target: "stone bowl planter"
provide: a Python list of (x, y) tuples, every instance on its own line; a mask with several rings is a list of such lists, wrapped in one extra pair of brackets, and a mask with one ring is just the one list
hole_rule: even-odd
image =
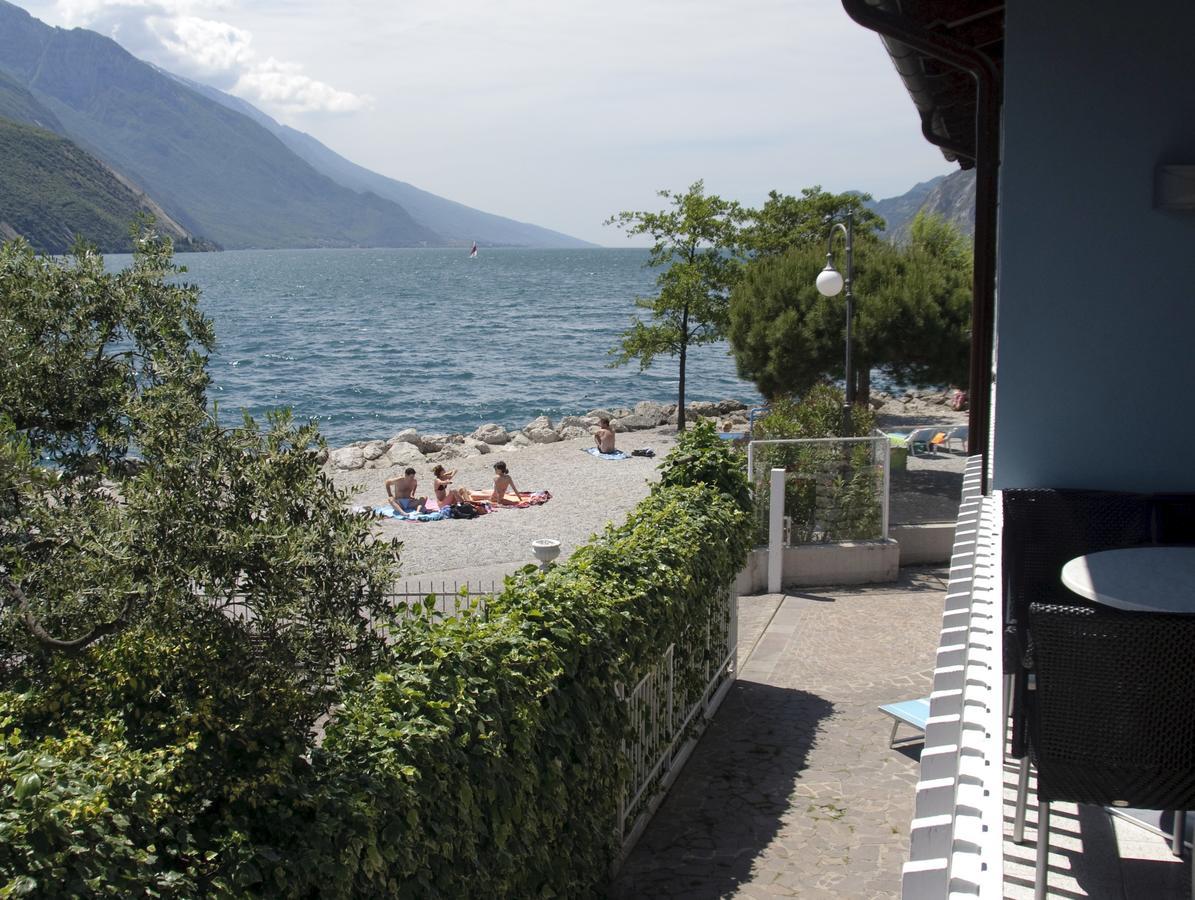
[(540, 564), (541, 569), (545, 569), (559, 556), (561, 544), (559, 540), (551, 539), (538, 539), (531, 542), (531, 546), (533, 553)]

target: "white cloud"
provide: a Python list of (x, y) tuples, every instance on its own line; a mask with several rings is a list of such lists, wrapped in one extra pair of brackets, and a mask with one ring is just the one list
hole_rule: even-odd
[(151, 17), (147, 21), (165, 49), (174, 56), (185, 60), (193, 67), (210, 74), (223, 74), (252, 64), (254, 53), (251, 47), (251, 33), (223, 22), (191, 16), (180, 16), (173, 18)]
[(110, 36), (135, 55), (178, 74), (202, 80), (266, 107), (267, 113), (284, 114), (353, 112), (371, 106), (371, 98), (339, 89), (304, 74), (301, 64), (271, 58), (261, 59), (253, 48), (251, 32), (211, 16), (217, 12), (235, 9), (231, 0), (56, 0), (56, 18), (66, 27), (85, 27)]
[(372, 98), (338, 90), (304, 75), (299, 65), (269, 58), (242, 73), (232, 90), (237, 95), (286, 112), (295, 113), (318, 111), (338, 113), (351, 112), (365, 108), (371, 104)]

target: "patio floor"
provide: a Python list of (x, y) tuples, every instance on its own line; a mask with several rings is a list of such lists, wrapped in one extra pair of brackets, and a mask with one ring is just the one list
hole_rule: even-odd
[[(612, 898), (866, 898), (899, 897), (921, 744), (888, 749), (891, 720), (876, 710), (880, 704), (926, 695), (929, 691), (946, 581), (946, 570), (903, 571), (899, 583), (739, 598), (739, 676), (677, 780), (611, 886)], [(1092, 807), (1056, 803), (1052, 817), (1051, 897), (1145, 898), (1190, 897), (1189, 866), (1175, 859), (1162, 838)], [(1005, 844), (1004, 895), (1011, 898), (1032, 897), (1036, 812), (1031, 802), (1025, 845)], [(1006, 836), (1011, 833), (1016, 767), (1006, 766)]]
[(740, 677), (611, 887), (613, 898), (716, 897), (898, 897), (901, 868), (906, 855), (920, 743), (892, 751), (887, 747), (892, 720), (877, 711), (879, 704), (926, 695), (929, 689), (945, 591), (945, 571), (904, 572), (900, 582), (889, 585), (839, 588), (740, 598)]

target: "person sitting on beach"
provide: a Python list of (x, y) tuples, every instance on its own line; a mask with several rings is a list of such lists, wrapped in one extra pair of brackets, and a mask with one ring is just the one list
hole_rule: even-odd
[(493, 467), (496, 473), (491, 500), (495, 505), (516, 505), (517, 499), (513, 501), (507, 499), (507, 493), (518, 494), (505, 462), (500, 460), (495, 463)]
[(384, 483), (388, 499), (392, 507), (398, 511), (404, 513), (417, 512), (421, 513), (426, 512), (426, 497), (414, 497), (418, 486), (414, 468), (407, 468), (403, 476), (398, 476), (388, 479)]
[(615, 433), (611, 427), (610, 419), (605, 417), (599, 418), (599, 426), (598, 431), (594, 434), (595, 442), (600, 453), (606, 454), (615, 452)]
[(434, 484), (434, 494), (438, 503), (442, 507), (451, 503), (449, 487), (448, 487), (456, 473), (455, 470), (450, 471), (446, 471), (443, 465), (439, 464), (433, 468)]

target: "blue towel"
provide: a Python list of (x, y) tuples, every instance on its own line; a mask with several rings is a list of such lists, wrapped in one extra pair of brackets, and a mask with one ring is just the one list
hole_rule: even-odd
[(443, 510), (433, 512), (421, 513), (414, 512), (404, 513), (399, 512), (390, 506), (376, 506), (372, 509), (375, 515), (407, 521), (437, 521), (450, 518)]
[(606, 460), (620, 460), (629, 459), (630, 455), (622, 451), (615, 451), (611, 453), (601, 453), (597, 447), (582, 448), (584, 453), (585, 452), (595, 457)]

